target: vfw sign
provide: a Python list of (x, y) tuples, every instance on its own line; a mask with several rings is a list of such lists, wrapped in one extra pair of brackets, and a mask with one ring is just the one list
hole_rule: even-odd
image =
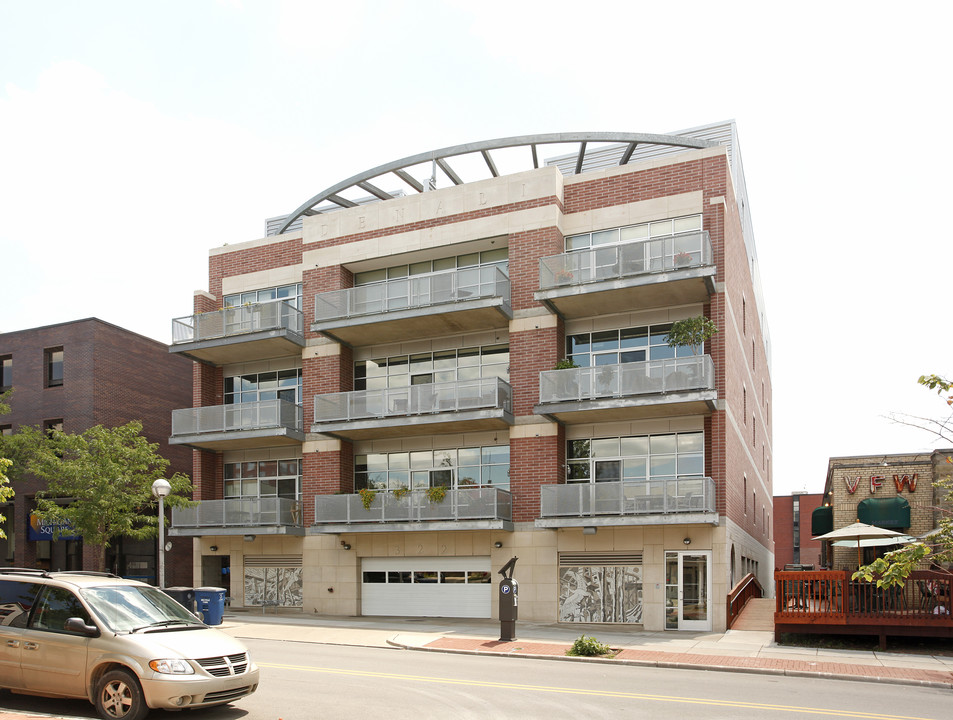
[[(898, 494), (902, 492), (905, 487), (910, 494), (916, 490), (918, 475), (917, 473), (900, 475), (896, 474), (892, 476), (894, 485)], [(882, 487), (887, 480), (887, 476), (877, 475), (873, 475), (869, 477), (870, 489), (871, 494), (875, 494), (878, 489)], [(847, 490), (849, 494), (854, 494), (857, 490), (861, 482), (864, 478), (860, 476), (844, 478)]]

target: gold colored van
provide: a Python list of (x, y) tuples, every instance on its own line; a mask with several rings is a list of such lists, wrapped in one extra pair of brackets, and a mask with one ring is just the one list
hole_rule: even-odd
[(104, 720), (142, 720), (152, 708), (185, 709), (226, 704), (255, 692), (259, 682), (259, 671), (241, 641), (208, 626), (162, 591), (150, 585), (102, 573), (78, 572), (52, 572), (28, 569), (0, 568), (0, 688), (31, 695), (89, 699)]

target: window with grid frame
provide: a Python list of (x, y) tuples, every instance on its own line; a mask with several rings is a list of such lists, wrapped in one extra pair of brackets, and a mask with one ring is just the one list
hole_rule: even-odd
[(505, 344), (491, 345), (394, 356), (356, 362), (354, 372), (354, 390), (377, 390), (423, 384), (451, 382), (497, 377), (505, 381), (509, 380), (509, 347)]
[(495, 266), (500, 268), (504, 273), (508, 275), (508, 248), (497, 248), (497, 249), (400, 265), (369, 271), (354, 273), (354, 287), (410, 277), (470, 268), (478, 268)]
[(671, 323), (593, 332), (578, 333), (566, 336), (566, 356), (579, 367), (587, 367), (669, 359), (679, 357), (692, 357), (692, 350), (689, 346), (672, 347), (668, 346), (668, 335), (672, 327)]
[(694, 488), (704, 476), (704, 432), (699, 432), (672, 433), (573, 440), (567, 441), (567, 483), (606, 482), (643, 482), (647, 481), (684, 480)]
[(301, 500), (301, 459), (287, 459), (228, 463), (224, 464), (224, 498), (253, 498), (276, 497)]
[(675, 236), (687, 233), (696, 233), (702, 231), (702, 215), (692, 215), (602, 230), (565, 237), (565, 248), (567, 252), (582, 250), (609, 245), (644, 241)]
[(493, 445), (437, 450), (430, 450), (390, 453), (369, 453), (355, 456), (355, 489), (368, 489), (392, 491), (404, 488), (411, 490), (424, 490), (430, 487), (445, 487), (449, 489), (462, 489), (482, 487), (509, 489), (509, 468), (510, 454), (508, 445)]
[(224, 296), (223, 306), (226, 308), (239, 307), (246, 304), (279, 301), (286, 301), (298, 310), (302, 310), (303, 283), (292, 284), (243, 292)]
[(251, 373), (224, 378), (224, 404), (233, 404), (266, 401), (280, 399), (300, 406), (302, 399), (302, 373), (301, 368), (258, 373)]

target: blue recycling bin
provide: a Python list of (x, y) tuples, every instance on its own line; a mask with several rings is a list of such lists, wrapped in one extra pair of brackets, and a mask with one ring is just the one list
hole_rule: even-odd
[(198, 611), (202, 616), (206, 625), (218, 625), (222, 624), (224, 614), (226, 591), (224, 588), (216, 587), (200, 587), (194, 589), (194, 593)]

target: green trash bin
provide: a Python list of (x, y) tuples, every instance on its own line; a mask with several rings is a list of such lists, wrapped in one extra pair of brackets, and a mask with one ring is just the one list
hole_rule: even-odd
[(222, 624), (224, 613), (226, 589), (218, 587), (200, 587), (194, 589), (195, 601), (197, 605), (198, 611), (202, 616), (206, 624), (212, 626)]

